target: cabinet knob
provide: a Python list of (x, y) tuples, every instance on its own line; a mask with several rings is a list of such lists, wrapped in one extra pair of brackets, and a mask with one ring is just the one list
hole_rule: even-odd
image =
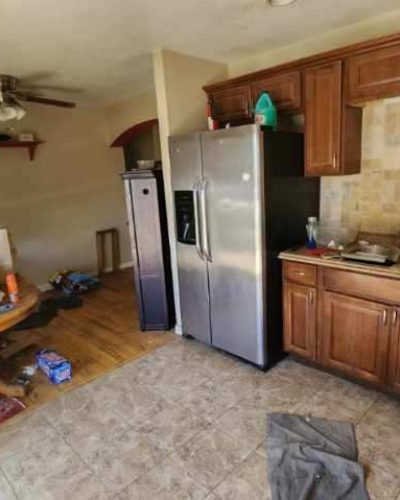
[(397, 323), (398, 316), (398, 312), (396, 308), (393, 312), (392, 317), (392, 324), (394, 327)]
[(386, 308), (383, 312), (383, 323), (386, 327), (387, 323), (388, 317), (388, 312)]
[(311, 305), (313, 305), (314, 301), (314, 295), (313, 291), (310, 291), (309, 294), (309, 300)]
[(337, 165), (337, 157), (336, 152), (333, 157), (333, 169), (335, 169), (336, 171)]

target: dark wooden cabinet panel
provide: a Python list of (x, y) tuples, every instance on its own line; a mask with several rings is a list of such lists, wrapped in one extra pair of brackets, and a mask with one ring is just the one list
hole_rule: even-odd
[(241, 86), (230, 87), (222, 90), (216, 91), (209, 95), (209, 99), (211, 103), (212, 113), (214, 119), (220, 122), (226, 122), (250, 119), (253, 114), (250, 85), (243, 85)]
[(391, 47), (374, 50), (366, 53), (349, 58), (346, 62), (346, 79), (347, 99), (349, 103), (359, 103), (371, 100), (400, 95), (400, 45), (396, 45)]
[(305, 175), (312, 176), (332, 175), (340, 173), (341, 114), (342, 93), (341, 89), (342, 83), (342, 66), (340, 61), (334, 63), (305, 70)]
[(371, 301), (363, 300), (330, 292), (323, 291), (323, 325), (321, 333), (322, 337), (322, 362), (325, 366), (336, 369), (355, 377), (376, 383), (386, 383), (386, 377), (390, 327), (389, 323), (390, 307)]
[(265, 77), (259, 80), (254, 81), (251, 85), (251, 90), (253, 103), (256, 103), (262, 91), (268, 92), (274, 102), (275, 106), (279, 109), (290, 111), (295, 111), (301, 109), (302, 105), (301, 82), (301, 75), (300, 71), (294, 71), (292, 72), (282, 73), (272, 76)]
[(284, 351), (291, 352), (314, 361), (316, 354), (316, 322), (317, 318), (316, 299), (316, 290), (310, 287), (286, 282), (284, 285), (284, 308), (285, 312), (284, 319)]
[(392, 324), (390, 342), (389, 358), (388, 379), (388, 383), (391, 388), (400, 394), (400, 309), (393, 308), (391, 312), (391, 320)]

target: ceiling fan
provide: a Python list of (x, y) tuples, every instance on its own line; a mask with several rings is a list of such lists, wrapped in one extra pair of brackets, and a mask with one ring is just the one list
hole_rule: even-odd
[(20, 103), (19, 101), (28, 102), (32, 102), (41, 104), (68, 108), (72, 108), (76, 106), (76, 103), (44, 97), (37, 93), (20, 87), (20, 80), (14, 76), (0, 74), (0, 121), (5, 121), (15, 119), (20, 120), (26, 115), (26, 111)]

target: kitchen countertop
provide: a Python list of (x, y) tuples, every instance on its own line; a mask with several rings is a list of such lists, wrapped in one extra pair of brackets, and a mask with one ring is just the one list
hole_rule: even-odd
[(282, 260), (304, 263), (356, 272), (378, 276), (400, 279), (400, 264), (396, 264), (391, 266), (385, 266), (352, 262), (341, 258), (337, 259), (327, 259), (322, 257), (316, 252), (305, 247), (299, 247), (287, 250), (280, 253), (278, 257)]

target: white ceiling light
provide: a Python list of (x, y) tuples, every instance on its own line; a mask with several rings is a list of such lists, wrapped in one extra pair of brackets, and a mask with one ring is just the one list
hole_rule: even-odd
[(287, 6), (296, 2), (298, 0), (269, 0), (269, 2), (271, 5), (272, 6)]
[(5, 100), (0, 89), (0, 122), (2, 122), (15, 119), (20, 120), (26, 115), (26, 111), (16, 100), (12, 99)]

